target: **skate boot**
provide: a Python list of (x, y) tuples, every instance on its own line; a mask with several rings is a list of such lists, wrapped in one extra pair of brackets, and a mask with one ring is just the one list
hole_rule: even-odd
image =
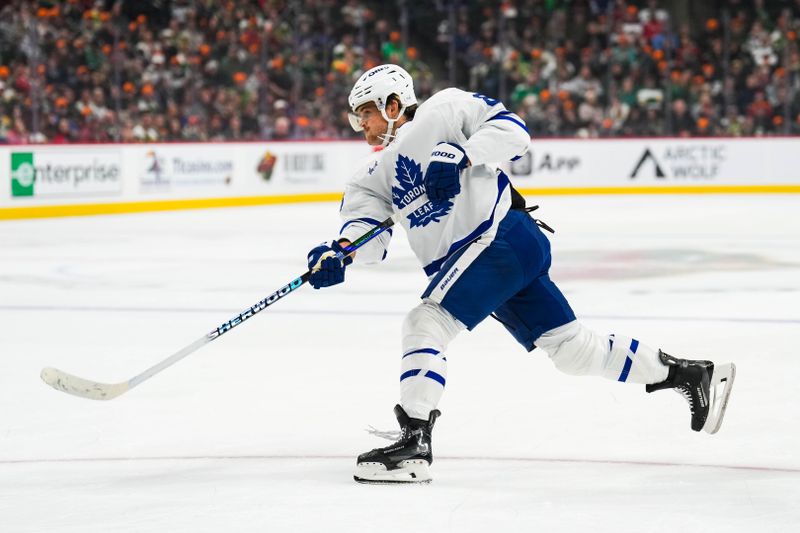
[(428, 420), (410, 418), (400, 405), (396, 405), (394, 411), (401, 429), (398, 441), (386, 447), (375, 449), (358, 456), (354, 480), (361, 483), (426, 483), (431, 481), (429, 467), (433, 459), (431, 441), (432, 430), (436, 419), (441, 413), (437, 410), (431, 411)]
[(716, 366), (710, 361), (678, 359), (659, 350), (659, 357), (662, 362), (669, 367), (667, 379), (661, 383), (646, 385), (646, 391), (650, 393), (659, 390), (671, 388), (683, 395), (689, 403), (691, 414), (691, 428), (695, 431), (704, 431), (710, 434), (716, 433), (720, 428), (726, 409), (735, 375), (735, 366), (731, 363)]

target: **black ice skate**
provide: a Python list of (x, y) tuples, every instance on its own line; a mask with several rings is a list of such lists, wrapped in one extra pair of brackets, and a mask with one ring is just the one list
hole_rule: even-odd
[(428, 420), (410, 418), (400, 405), (395, 405), (394, 412), (401, 429), (398, 441), (386, 447), (375, 449), (359, 455), (354, 480), (361, 483), (426, 483), (431, 481), (429, 466), (433, 460), (431, 440), (432, 430), (436, 419), (441, 413), (437, 410), (431, 411)]
[(645, 386), (648, 393), (669, 388), (674, 389), (685, 397), (689, 403), (691, 414), (691, 426), (694, 431), (704, 431), (710, 434), (716, 433), (720, 428), (726, 409), (735, 375), (735, 366), (731, 363), (715, 366), (713, 362), (678, 359), (659, 350), (660, 360), (670, 368), (667, 379), (660, 383)]

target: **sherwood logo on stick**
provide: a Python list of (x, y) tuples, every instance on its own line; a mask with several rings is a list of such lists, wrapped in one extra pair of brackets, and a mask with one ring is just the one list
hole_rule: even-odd
[(261, 301), (245, 310), (237, 316), (221, 325), (216, 329), (207, 335), (208, 340), (212, 340), (218, 337), (242, 323), (278, 300), (295, 289), (302, 285), (303, 281), (302, 276), (292, 281), (288, 284)]

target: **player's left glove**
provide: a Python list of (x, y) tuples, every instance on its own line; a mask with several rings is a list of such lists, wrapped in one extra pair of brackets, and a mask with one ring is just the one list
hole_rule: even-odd
[(459, 193), (461, 188), (459, 179), (461, 173), (468, 165), (468, 159), (463, 149), (458, 144), (442, 142), (437, 145), (433, 151), (423, 179), (427, 195), (431, 201), (443, 201), (451, 199)]
[(308, 265), (311, 272), (309, 279), (310, 284), (316, 289), (318, 289), (338, 284), (344, 282), (345, 270), (346, 266), (353, 262), (352, 256), (344, 256), (341, 260), (336, 257), (338, 253), (345, 253), (340, 243), (334, 240), (329, 244), (324, 243), (312, 249), (308, 255)]

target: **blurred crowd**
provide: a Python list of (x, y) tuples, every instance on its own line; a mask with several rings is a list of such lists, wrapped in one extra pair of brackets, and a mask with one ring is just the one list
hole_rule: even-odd
[(413, 23), (401, 28), (409, 2), (370, 2), (359, 0), (256, 0), (250, 1), (172, 0), (170, 11), (146, 8), (157, 3), (116, 0), (12, 0), (0, 8), (0, 142), (126, 142), (338, 138), (355, 136), (346, 120), (348, 92), (359, 73), (385, 61), (401, 64), (413, 74), (419, 100), (452, 83), (502, 100), (525, 120), (533, 136), (718, 136), (800, 134), (800, 54), (796, 40), (800, 24), (800, 0), (733, 0), (719, 2), (712, 14), (697, 21), (671, 13), (655, 0), (525, 0), (501, 3), (490, 0), (430, 2), (431, 35)]
[(0, 9), (0, 139), (9, 142), (106, 142), (287, 139), (292, 138), (336, 138), (353, 135), (346, 116), (346, 99), (355, 77), (365, 70), (388, 60), (406, 64), (415, 76), (421, 98), (430, 95), (431, 72), (417, 59), (415, 48), (400, 50), (398, 30), (375, 10), (356, 0), (341, 2), (330, 0), (228, 2), (215, 0), (172, 0), (170, 15), (165, 19), (159, 11), (141, 12), (142, 2), (89, 0), (31, 1), (15, 0)]
[(479, 0), (460, 10), (454, 31), (445, 27), (439, 40), (448, 45), (454, 34), (461, 83), (486, 94), (504, 94), (508, 105), (524, 118), (534, 136), (738, 136), (800, 133), (800, 55), (796, 38), (800, 27), (800, 0), (737, 0), (683, 3), (695, 11), (680, 19), (663, 8), (664, 1), (647, 0), (643, 2), (531, 0), (505, 3), (498, 10), (496, 1)]

